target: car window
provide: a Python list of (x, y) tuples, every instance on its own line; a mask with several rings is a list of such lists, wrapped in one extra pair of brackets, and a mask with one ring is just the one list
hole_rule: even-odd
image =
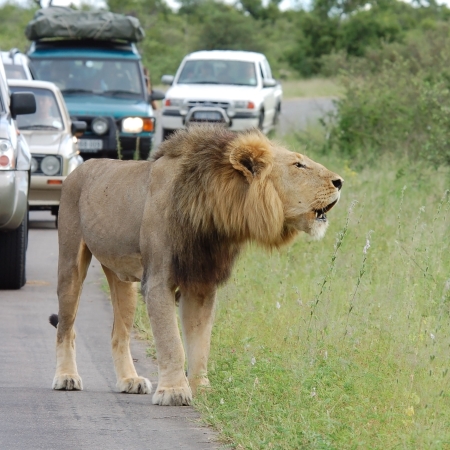
[(256, 76), (255, 65), (251, 62), (226, 60), (192, 60), (186, 61), (178, 79), (178, 83), (185, 84), (224, 84), (241, 85), (256, 86)]
[(17, 116), (17, 123), (20, 130), (34, 129), (63, 130), (63, 122), (60, 110), (56, 99), (52, 91), (45, 89), (13, 86), (15, 87), (10, 87), (12, 92), (18, 92), (22, 91), (32, 92), (35, 94), (36, 102), (36, 112), (33, 114), (21, 115)]
[(137, 61), (119, 60), (107, 60), (75, 58), (77, 59), (33, 59), (33, 65), (36, 71), (36, 77), (41, 80), (52, 81), (60, 88), (63, 94), (79, 93), (84, 91), (91, 92), (102, 95), (128, 95), (132, 97), (142, 97), (144, 93), (141, 74), (139, 65)]
[(7, 78), (10, 79), (20, 79), (24, 80), (28, 78), (27, 77), (25, 71), (22, 66), (15, 64), (4, 64), (5, 69)]

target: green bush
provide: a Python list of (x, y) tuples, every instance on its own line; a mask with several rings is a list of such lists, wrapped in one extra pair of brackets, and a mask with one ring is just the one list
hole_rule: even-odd
[[(328, 148), (352, 157), (357, 157), (366, 162), (382, 154), (400, 154), (414, 160), (424, 160), (436, 166), (450, 163), (450, 46), (449, 27), (445, 25), (435, 30), (430, 30), (420, 36), (411, 36), (405, 44), (386, 45), (380, 51), (374, 51), (366, 57), (365, 64), (360, 60), (349, 61), (342, 79), (346, 90), (346, 96), (337, 102), (337, 108), (331, 127)], [(342, 64), (342, 59), (336, 58), (335, 61)]]

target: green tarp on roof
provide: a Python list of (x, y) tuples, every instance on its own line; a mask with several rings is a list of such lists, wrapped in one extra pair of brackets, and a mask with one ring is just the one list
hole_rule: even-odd
[(105, 40), (124, 40), (130, 42), (137, 42), (142, 40), (145, 35), (144, 31), (137, 18), (109, 12), (93, 11), (79, 11), (63, 7), (50, 7), (36, 11), (34, 18), (28, 24), (25, 31), (26, 37), (31, 41), (48, 38), (86, 39)]

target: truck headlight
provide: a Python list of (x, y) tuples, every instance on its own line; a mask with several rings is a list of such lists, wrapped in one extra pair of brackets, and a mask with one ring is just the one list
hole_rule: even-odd
[(142, 118), (138, 117), (129, 117), (122, 120), (122, 132), (129, 133), (138, 133), (142, 132), (144, 125), (144, 121)]
[(106, 118), (102, 117), (96, 117), (92, 122), (91, 129), (98, 135), (103, 135), (108, 131), (109, 127), (108, 121)]
[(167, 107), (181, 107), (183, 103), (183, 99), (167, 98), (164, 101), (164, 106)]
[(9, 170), (14, 169), (15, 165), (15, 160), (14, 151), (12, 145), (10, 141), (6, 139), (0, 139), (0, 170)]
[(250, 101), (235, 101), (234, 103), (234, 107), (237, 109), (255, 109), (255, 105), (254, 102)]
[(59, 174), (61, 169), (61, 164), (60, 159), (55, 156), (45, 156), (41, 162), (41, 169), (45, 176), (53, 176)]

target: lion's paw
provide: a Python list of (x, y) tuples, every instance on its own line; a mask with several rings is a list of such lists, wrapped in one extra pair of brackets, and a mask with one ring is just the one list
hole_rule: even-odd
[(190, 388), (187, 386), (185, 387), (158, 387), (152, 399), (152, 403), (156, 405), (167, 406), (187, 406), (191, 405), (192, 401), (192, 393)]
[(193, 378), (189, 378), (189, 384), (191, 388), (192, 392), (194, 396), (196, 395), (197, 391), (203, 388), (208, 388), (210, 387), (210, 383), (209, 379), (205, 376), (201, 376)]
[(117, 387), (119, 390), (121, 392), (133, 394), (150, 394), (152, 389), (152, 385), (150, 381), (146, 378), (142, 377), (131, 377), (122, 379), (117, 382)]
[(62, 374), (64, 375), (59, 375), (55, 376), (53, 381), (52, 388), (55, 390), (81, 390), (83, 389), (81, 377), (78, 375)]

